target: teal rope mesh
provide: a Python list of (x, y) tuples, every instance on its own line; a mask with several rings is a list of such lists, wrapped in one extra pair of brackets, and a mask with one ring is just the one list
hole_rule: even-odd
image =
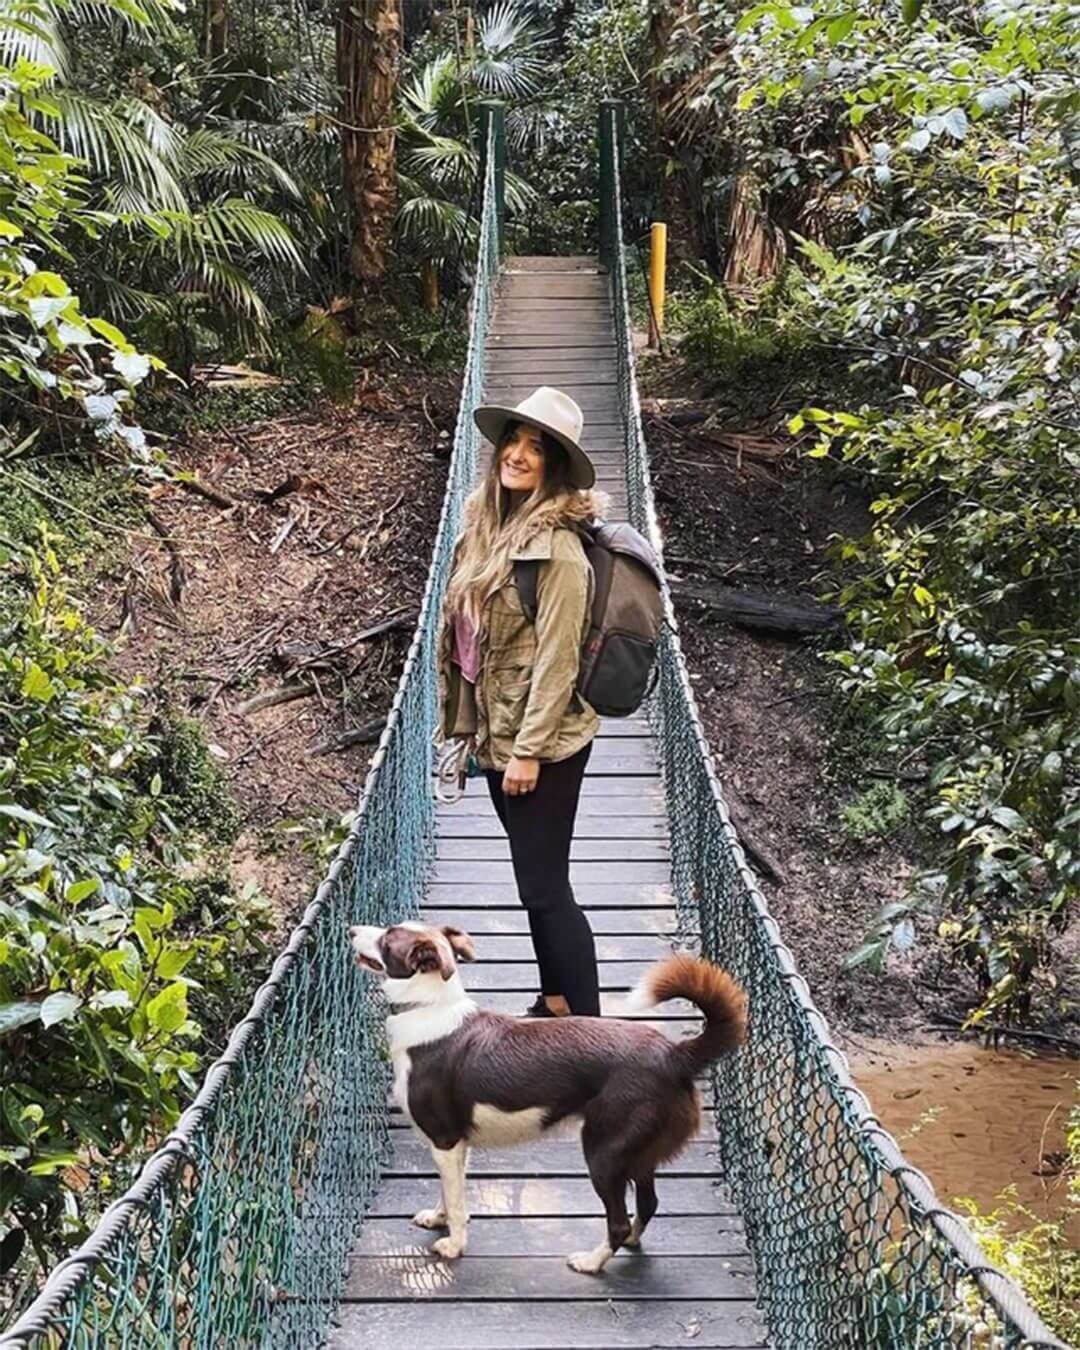
[[(747, 1047), (716, 1070), (713, 1080), (722, 1168), (743, 1214), (757, 1269), (759, 1295), (775, 1350), (928, 1350), (932, 1347), (1061, 1347), (1011, 1281), (988, 1264), (962, 1220), (940, 1206), (926, 1177), (908, 1164), (851, 1079), (845, 1058), (835, 1047), (754, 880), (730, 820), (696, 707), (668, 596), (668, 627), (662, 639), (658, 687), (649, 707), (657, 738), (670, 824), (673, 881), (683, 931), (699, 930), (704, 953), (739, 977), (749, 993), (750, 1029)], [(628, 495), (632, 522), (661, 548), (636, 385), (622, 228), (618, 108), (604, 108), (610, 134), (601, 137), (600, 191), (612, 194), (600, 216), (609, 222), (603, 249), (611, 278), (620, 396), (626, 432)]]
[(347, 949), (346, 926), (396, 920), (417, 909), (432, 854), (434, 823), (431, 778), (437, 620), (463, 500), (474, 476), (478, 441), (471, 414), (481, 396), (487, 328), (498, 261), (494, 154), (489, 141), (467, 360), (447, 490), (419, 621), (386, 727), (367, 777), (355, 825), (282, 954), (176, 1129), (148, 1162), (131, 1190), (109, 1208), (91, 1239), (55, 1270), (39, 1297), (0, 1340), (0, 1347), (189, 1347), (194, 1350), (256, 1346), (295, 1349), (320, 1344), (341, 1291), (347, 1258), (388, 1154), (386, 1099), (388, 1077), (378, 1012), (367, 981), (358, 978)]

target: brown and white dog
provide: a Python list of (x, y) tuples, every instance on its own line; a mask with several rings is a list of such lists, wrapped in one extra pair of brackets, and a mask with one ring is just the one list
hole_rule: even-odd
[[(393, 1097), (429, 1146), (442, 1181), (442, 1204), (413, 1217), (421, 1228), (449, 1230), (432, 1248), (439, 1256), (453, 1260), (465, 1252), (467, 1233), (465, 1174), (469, 1147), (505, 1146), (557, 1134), (560, 1126), (579, 1127), (590, 1178), (606, 1210), (607, 1238), (593, 1250), (568, 1256), (572, 1269), (597, 1275), (620, 1246), (637, 1246), (658, 1205), (654, 1181), (657, 1166), (677, 1155), (697, 1131), (701, 1109), (694, 1079), (705, 1067), (743, 1042), (746, 1024), (745, 995), (726, 972), (690, 954), (676, 954), (652, 966), (627, 1002), (627, 1010), (641, 1011), (673, 998), (685, 998), (700, 1007), (706, 1022), (700, 1035), (675, 1043), (654, 1029), (625, 1020), (576, 1017), (527, 1020), (479, 1010), (462, 987), (456, 963), (476, 959), (471, 938), (459, 929), (404, 923), (385, 928), (362, 926), (348, 930), (357, 964), (382, 976), (385, 996), (395, 1010), (386, 1022), (394, 1073)], [(636, 1215), (631, 1223), (626, 1204), (627, 1184), (635, 1183)]]

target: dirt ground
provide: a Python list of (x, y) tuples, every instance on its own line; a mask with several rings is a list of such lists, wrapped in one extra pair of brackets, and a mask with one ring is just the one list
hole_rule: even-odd
[[(342, 813), (354, 804), (400, 672), (425, 580), (445, 483), (446, 457), (457, 403), (454, 381), (410, 376), (405, 380), (371, 378), (346, 406), (334, 404), (176, 443), (170, 452), (174, 468), (197, 479), (199, 490), (166, 484), (151, 490), (151, 527), (133, 532), (129, 572), (100, 580), (99, 623), (111, 636), (122, 635), (120, 665), (127, 676), (141, 675), (159, 703), (200, 720), (231, 785), (246, 827), (232, 854), (236, 881), (256, 880), (285, 918), (308, 900), (314, 862), (272, 828), (283, 820)], [(363, 636), (390, 620), (388, 631)]]

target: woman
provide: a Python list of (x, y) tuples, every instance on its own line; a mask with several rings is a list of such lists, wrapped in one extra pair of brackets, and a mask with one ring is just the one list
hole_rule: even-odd
[[(574, 691), (592, 601), (593, 576), (577, 529), (600, 514), (593, 465), (579, 445), (584, 418), (578, 404), (558, 390), (541, 387), (514, 409), (488, 405), (476, 409), (475, 422), (497, 449), (483, 483), (468, 499), (445, 604), (439, 662), (443, 739), (470, 738), (476, 763), (485, 771), (492, 800), (509, 840), (519, 898), (526, 909), (541, 982), (540, 996), (527, 1011), (529, 1016), (600, 1015), (594, 938), (585, 915), (577, 906), (569, 881), (569, 855), (581, 784), (599, 722), (596, 712)], [(536, 621), (526, 618), (514, 579), (514, 563), (534, 559), (538, 566)]]

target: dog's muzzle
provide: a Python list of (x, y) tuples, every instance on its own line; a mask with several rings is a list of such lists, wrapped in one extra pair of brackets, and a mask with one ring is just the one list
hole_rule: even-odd
[(349, 928), (348, 934), (357, 964), (361, 967), (377, 974), (385, 975), (386, 971), (378, 945), (379, 940), (385, 930), (374, 926), (355, 926)]

